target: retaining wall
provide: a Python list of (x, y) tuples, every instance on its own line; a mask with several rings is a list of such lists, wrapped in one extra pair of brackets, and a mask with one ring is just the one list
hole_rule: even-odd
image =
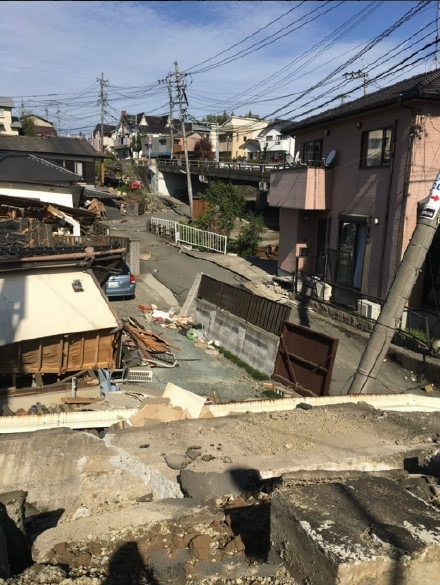
[(212, 304), (202, 299), (196, 299), (196, 309), (193, 317), (196, 323), (200, 323), (204, 329), (206, 337), (219, 342), (222, 347), (256, 370), (269, 376), (273, 374), (278, 347), (279, 337), (255, 326), (232, 314), (217, 308)]

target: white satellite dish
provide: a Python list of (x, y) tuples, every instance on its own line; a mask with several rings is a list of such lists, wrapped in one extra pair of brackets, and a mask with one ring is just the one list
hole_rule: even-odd
[(334, 162), (336, 155), (336, 150), (332, 150), (327, 156), (324, 162), (324, 163), (326, 167), (331, 166)]

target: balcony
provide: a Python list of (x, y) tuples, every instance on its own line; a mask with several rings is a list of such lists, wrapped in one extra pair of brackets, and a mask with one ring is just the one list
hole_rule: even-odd
[(291, 168), (286, 170), (272, 171), (271, 176), (269, 196), (269, 205), (275, 207), (280, 207), (301, 210), (329, 210), (331, 205), (332, 183), (332, 179), (333, 169), (323, 166), (312, 166), (308, 165)]

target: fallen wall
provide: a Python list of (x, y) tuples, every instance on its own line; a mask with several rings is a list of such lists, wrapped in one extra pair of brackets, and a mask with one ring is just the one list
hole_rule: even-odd
[(203, 299), (196, 299), (196, 306), (193, 318), (196, 323), (200, 323), (204, 329), (205, 336), (219, 342), (220, 346), (233, 354), (244, 362), (260, 372), (269, 376), (273, 374), (275, 361), (278, 349), (278, 336), (263, 330), (226, 311), (218, 309), (212, 304)]

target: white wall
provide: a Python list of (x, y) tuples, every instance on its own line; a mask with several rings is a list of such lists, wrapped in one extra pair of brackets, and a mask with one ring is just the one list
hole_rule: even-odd
[(56, 191), (55, 188), (39, 188), (38, 186), (26, 187), (16, 187), (6, 186), (0, 182), (0, 194), (13, 197), (20, 197), (39, 200), (40, 201), (50, 203), (55, 205), (60, 205), (68, 207), (73, 207), (73, 198), (72, 193)]

